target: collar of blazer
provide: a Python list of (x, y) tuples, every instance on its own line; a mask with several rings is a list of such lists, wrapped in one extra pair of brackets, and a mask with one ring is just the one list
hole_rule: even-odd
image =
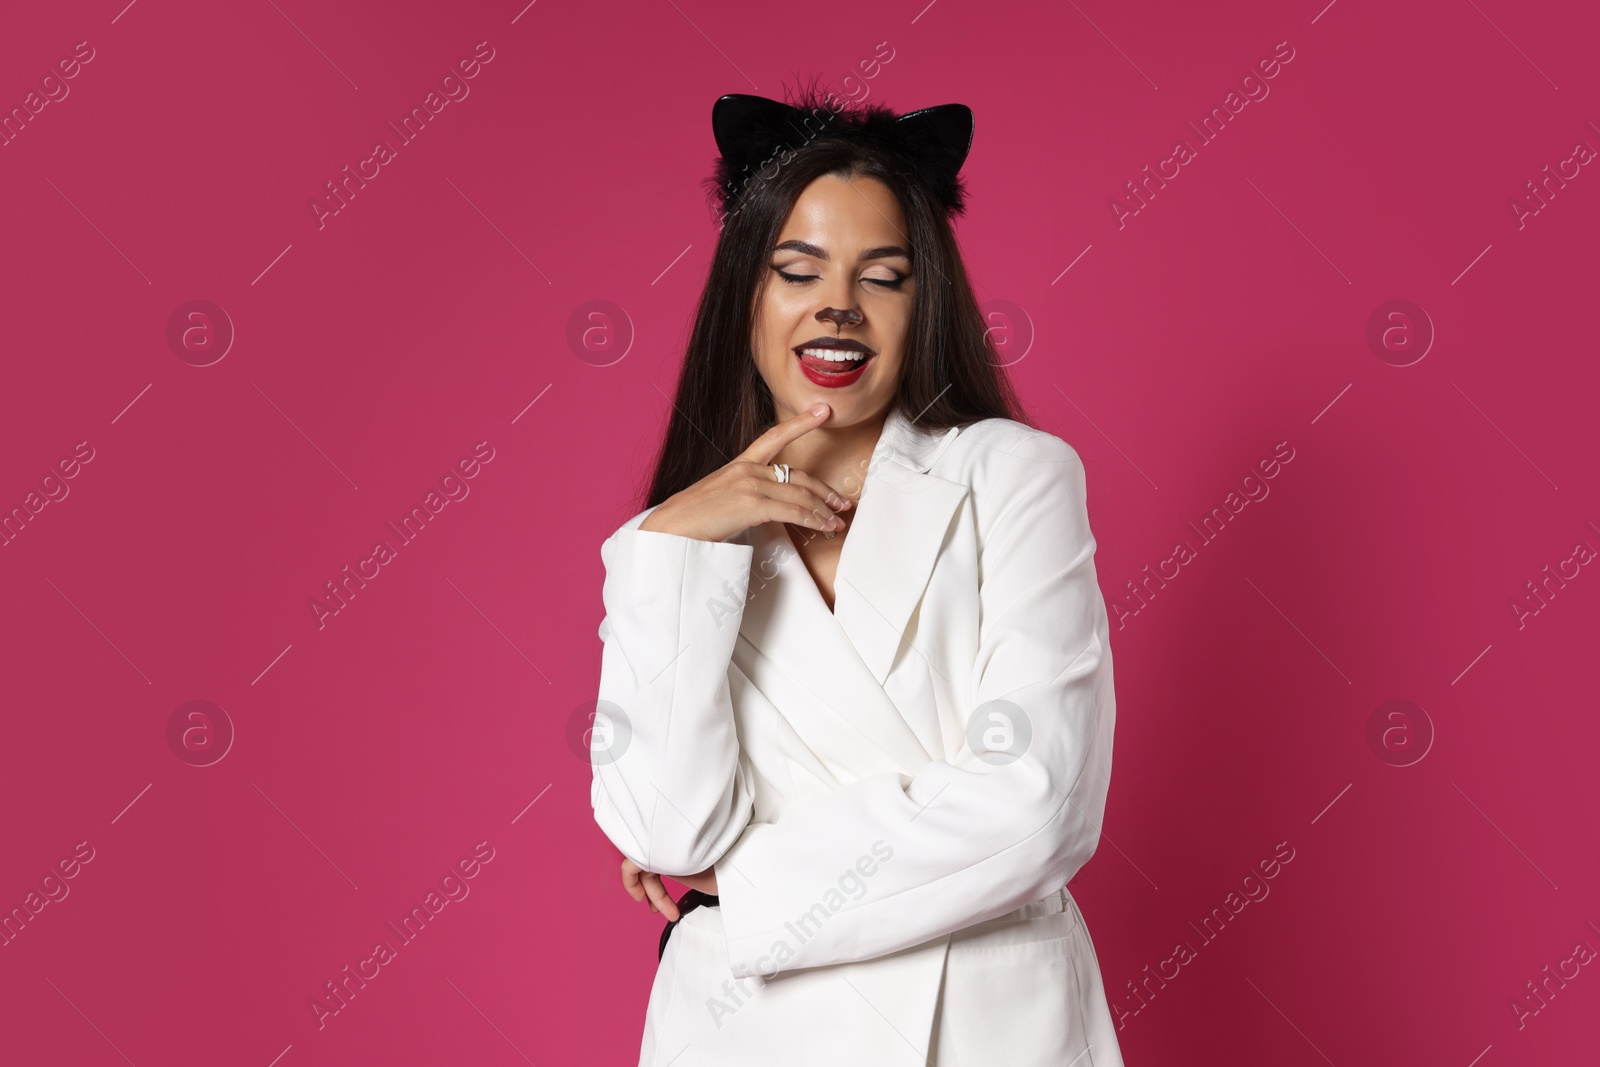
[(750, 589), (739, 633), (804, 687), (817, 694), (850, 692), (854, 698), (882, 704), (879, 714), (854, 715), (854, 729), (868, 733), (876, 747), (902, 765), (917, 766), (929, 756), (881, 689), (895, 660), (905, 646), (905, 630), (923, 594), (952, 521), (969, 488), (931, 473), (931, 468), (962, 429), (928, 430), (917, 426), (896, 404), (890, 411), (868, 467), (856, 514), (842, 550), (835, 578), (835, 609), (830, 613), (783, 523), (771, 522), (744, 531), (754, 550)]

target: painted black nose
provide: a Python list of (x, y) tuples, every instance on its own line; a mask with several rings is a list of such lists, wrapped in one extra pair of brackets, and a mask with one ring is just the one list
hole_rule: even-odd
[(862, 319), (861, 313), (852, 309), (844, 310), (831, 308), (821, 309), (815, 317), (820, 321), (831, 322), (838, 328), (859, 323)]

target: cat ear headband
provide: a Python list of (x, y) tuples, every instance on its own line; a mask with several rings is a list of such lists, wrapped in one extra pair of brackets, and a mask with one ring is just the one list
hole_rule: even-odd
[(715, 177), (724, 215), (738, 210), (740, 195), (754, 177), (772, 178), (788, 153), (823, 135), (866, 141), (886, 146), (901, 154), (924, 178), (948, 213), (960, 215), (965, 207), (965, 187), (958, 173), (968, 154), (975, 129), (971, 108), (951, 102), (897, 116), (882, 104), (849, 109), (814, 104), (802, 108), (754, 95), (731, 94), (718, 98), (712, 110), (713, 133), (720, 152)]

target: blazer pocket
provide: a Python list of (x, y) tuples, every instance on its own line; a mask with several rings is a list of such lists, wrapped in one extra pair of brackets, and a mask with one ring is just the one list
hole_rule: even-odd
[(985, 923), (953, 935), (946, 964), (937, 1041), (940, 1061), (947, 1055), (955, 1062), (1003, 1063), (1017, 1067), (1041, 1067), (1088, 1063), (1082, 1056), (1091, 1021), (1084, 1016), (1081, 973), (1094, 962), (1089, 960), (1075, 909), (1006, 922)]

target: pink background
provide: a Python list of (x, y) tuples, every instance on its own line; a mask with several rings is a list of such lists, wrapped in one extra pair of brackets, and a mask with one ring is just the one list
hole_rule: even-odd
[[(1600, 948), (1594, 701), (1600, 577), (1587, 565), (1519, 622), (1512, 600), (1600, 536), (1593, 316), (1600, 177), (1587, 165), (1520, 224), (1509, 203), (1583, 143), (1600, 147), (1599, 20), (1578, 3), (1232, 4), (809, 4), (325, 4), (108, 1), (10, 10), (0, 42), (0, 106), (15, 108), (81, 40), (95, 56), (0, 152), (5, 240), (0, 507), (19, 507), (82, 441), (94, 455), (0, 552), (6, 691), (0, 786), (0, 906), (17, 907), (80, 841), (94, 854), (0, 954), (5, 1062), (75, 1064), (634, 1063), (662, 920), (625, 896), (567, 732), (598, 683), (602, 539), (635, 511), (716, 234), (701, 185), (714, 159), (709, 108), (726, 91), (778, 97), (803, 74), (902, 110), (960, 100), (977, 113), (962, 243), (1035, 419), (1084, 457), (1107, 602), (1141, 609), (1114, 625), (1120, 722), (1103, 846), (1071, 886), (1091, 926), (1128, 1064), (1538, 1065), (1594, 1057), (1600, 974), (1587, 965), (1519, 1022), (1511, 1003), (1582, 944)], [(484, 40), (494, 56), (424, 131), (321, 228), (308, 203)], [(309, 1004), (481, 841), (491, 857), (433, 923), (320, 1028)], [(485, 440), (469, 488), (320, 628), (308, 604)], [(1286, 40), (1294, 55), (1211, 144), (1189, 129)], [(1192, 530), (1282, 441), (1294, 455), (1210, 544)], [(221, 733), (168, 741), (175, 711), (192, 699), (215, 703), (235, 735), (220, 762), (190, 765)], [(1183, 138), (1197, 156), (1120, 227), (1109, 204)], [(1209, 943), (1195, 929), (1283, 841), (1295, 856)], [(220, 307), (237, 336), (217, 362), (202, 330), (173, 347), (168, 322), (191, 299)], [(1437, 335), (1420, 361), (1402, 329), (1374, 349), (1367, 322), (1392, 299), (1418, 307)], [(1141, 606), (1126, 587), (1183, 539), (1196, 555)], [(620, 307), (595, 348), (569, 345), (569, 323), (596, 299)], [(1128, 989), (1184, 941), (1196, 952), (1164, 986)], [(1413, 707), (1373, 743), (1368, 725), (1391, 699)]]

